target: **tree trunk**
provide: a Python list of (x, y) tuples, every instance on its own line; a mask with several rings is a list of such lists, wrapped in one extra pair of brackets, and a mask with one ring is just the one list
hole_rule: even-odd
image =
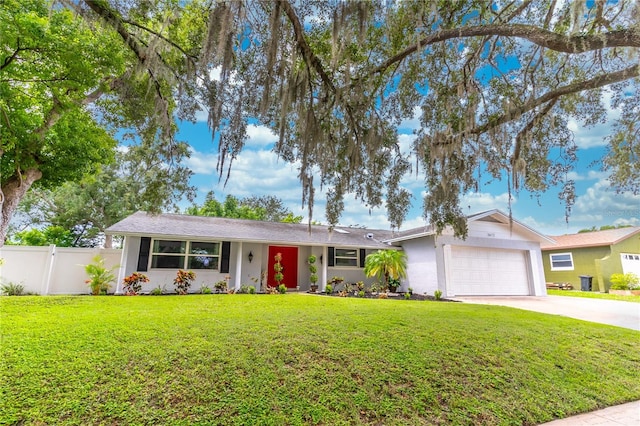
[(110, 234), (105, 234), (105, 237), (104, 248), (108, 249), (112, 248), (113, 242), (113, 236)]
[(18, 205), (34, 182), (38, 181), (42, 176), (42, 172), (37, 169), (28, 169), (21, 175), (15, 174), (2, 184), (0, 196), (0, 247), (4, 246), (9, 223)]

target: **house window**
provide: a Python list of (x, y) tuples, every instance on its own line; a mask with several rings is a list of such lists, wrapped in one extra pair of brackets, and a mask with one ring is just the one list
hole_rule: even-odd
[(624, 260), (634, 261), (640, 261), (640, 255), (636, 254), (622, 254), (622, 256)]
[(571, 253), (559, 253), (555, 254), (550, 254), (551, 268), (552, 271), (567, 271), (574, 270), (572, 255)]
[(335, 248), (335, 267), (358, 267), (359, 263), (359, 249), (347, 249)]
[(166, 269), (218, 269), (220, 252), (220, 244), (217, 242), (202, 242), (190, 241), (168, 240), (154, 240), (152, 245), (151, 262), (151, 268)]

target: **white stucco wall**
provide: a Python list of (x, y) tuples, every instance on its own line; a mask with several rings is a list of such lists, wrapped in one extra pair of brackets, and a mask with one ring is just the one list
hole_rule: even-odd
[(433, 295), (434, 291), (439, 288), (438, 281), (436, 255), (433, 236), (426, 236), (403, 242), (403, 248), (407, 256), (408, 263), (407, 272), (408, 277), (402, 284), (401, 290), (406, 291), (410, 286), (415, 294), (421, 294)]

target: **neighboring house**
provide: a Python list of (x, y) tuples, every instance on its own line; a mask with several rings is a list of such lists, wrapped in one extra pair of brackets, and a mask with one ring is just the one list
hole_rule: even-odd
[(308, 256), (316, 255), (320, 289), (333, 276), (344, 277), (347, 282), (374, 282), (364, 278), (363, 269), (366, 255), (380, 249), (403, 249), (408, 255), (408, 278), (403, 282), (402, 290), (412, 287), (416, 294), (431, 294), (438, 289), (447, 297), (459, 295), (546, 295), (540, 250), (540, 241), (549, 241), (547, 237), (516, 221), (510, 223), (508, 215), (495, 210), (468, 217), (469, 235), (465, 241), (454, 238), (449, 229), (439, 236), (429, 227), (396, 233), (384, 230), (320, 226), (169, 214), (151, 215), (138, 212), (110, 227), (107, 233), (125, 236), (119, 280), (136, 271), (145, 273), (151, 280), (142, 291), (148, 291), (159, 285), (173, 290), (172, 283), (178, 269), (195, 270), (197, 278), (192, 290), (197, 292), (202, 284), (210, 285), (228, 277), (229, 287), (238, 289), (242, 285), (255, 285), (258, 289), (262, 280), (272, 286), (274, 257), (281, 252), (285, 286), (303, 291), (309, 290)]
[(602, 231), (598, 231), (564, 235), (551, 237), (556, 243), (544, 243), (542, 247), (545, 276), (547, 282), (561, 283), (566, 282), (572, 284), (574, 288), (581, 288), (580, 276), (592, 276), (592, 291), (607, 292), (611, 284), (608, 278), (615, 273), (637, 273), (640, 277), (640, 227), (629, 227)]

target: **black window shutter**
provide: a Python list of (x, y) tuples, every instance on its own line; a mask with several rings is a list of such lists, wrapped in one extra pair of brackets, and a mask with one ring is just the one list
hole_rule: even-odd
[(150, 251), (150, 247), (151, 237), (141, 237), (140, 247), (137, 268), (137, 272), (144, 272), (148, 270), (149, 257)]
[(328, 265), (329, 267), (333, 267), (335, 263), (335, 260), (334, 247), (328, 247)]
[(360, 268), (364, 268), (365, 264), (366, 253), (365, 249), (361, 249), (359, 250), (359, 254), (360, 260), (359, 258)]
[(221, 261), (220, 266), (220, 273), (229, 273), (230, 253), (230, 242), (226, 241), (222, 243)]

